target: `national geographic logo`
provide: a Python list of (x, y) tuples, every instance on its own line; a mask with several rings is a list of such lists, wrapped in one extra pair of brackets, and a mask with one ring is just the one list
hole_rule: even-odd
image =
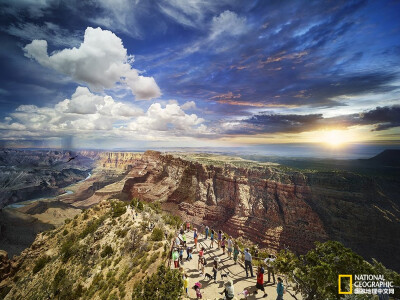
[(338, 282), (338, 293), (341, 294), (352, 294), (352, 286), (353, 288), (352, 279), (352, 275), (339, 275)]
[(342, 274), (338, 276), (338, 294), (353, 294), (353, 286), (354, 288), (354, 294), (384, 295), (394, 294), (394, 286), (392, 281), (385, 280), (384, 275), (374, 275), (370, 274), (354, 275), (354, 283), (353, 280), (353, 275), (344, 275)]

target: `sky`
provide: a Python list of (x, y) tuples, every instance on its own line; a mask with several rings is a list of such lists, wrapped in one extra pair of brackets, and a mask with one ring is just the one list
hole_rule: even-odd
[(0, 0), (0, 145), (8, 147), (66, 147), (115, 149), (149, 147), (230, 147), (293, 143), (325, 144), (330, 147), (342, 147), (350, 143), (395, 145), (400, 143), (400, 1), (266, 1), (162, 0), (157, 1), (103, 0), (77, 1), (45, 0)]

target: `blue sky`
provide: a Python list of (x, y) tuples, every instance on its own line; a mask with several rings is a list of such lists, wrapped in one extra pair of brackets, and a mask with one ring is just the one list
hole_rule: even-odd
[(114, 1), (0, 0), (1, 13), (0, 50), (0, 137), (2, 144), (10, 146), (58, 146), (64, 139), (73, 140), (74, 146), (103, 148), (148, 146), (219, 146), (298, 142), (312, 142), (336, 145), (353, 142), (368, 143), (373, 142), (398, 143), (400, 120), (400, 1), (136, 1), (118, 0)]

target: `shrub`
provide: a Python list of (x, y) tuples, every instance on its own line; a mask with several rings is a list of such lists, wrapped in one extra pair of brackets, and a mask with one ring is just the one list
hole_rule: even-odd
[(46, 256), (44, 256), (40, 258), (35, 262), (35, 265), (33, 269), (33, 274), (35, 274), (41, 270), (50, 260), (50, 257)]
[(128, 231), (128, 229), (121, 229), (116, 232), (117, 237), (122, 238), (124, 238), (126, 235)]
[(104, 249), (103, 250), (100, 255), (101, 255), (102, 259), (103, 258), (107, 256), (109, 256), (113, 254), (113, 250), (111, 246), (110, 245), (106, 245)]
[(305, 299), (338, 299), (338, 282), (337, 278), (338, 274), (372, 274), (371, 266), (363, 260), (363, 258), (344, 246), (340, 243), (335, 241), (329, 241), (324, 243), (316, 242), (316, 249), (311, 249), (308, 253), (297, 258), (296, 255), (288, 250), (284, 250), (279, 253), (275, 262), (277, 271), (286, 275), (293, 281), (296, 282), (295, 290), (300, 292)]
[(155, 202), (151, 203), (148, 203), (148, 206), (153, 209), (156, 213), (161, 213), (162, 209), (161, 211), (161, 207), (160, 202)]
[(164, 234), (161, 228), (155, 227), (152, 232), (151, 236), (151, 240), (154, 241), (162, 241), (163, 239)]
[(183, 290), (183, 286), (182, 277), (178, 270), (173, 270), (163, 265), (160, 265), (156, 273), (147, 278), (143, 281), (139, 282), (134, 286), (132, 296), (133, 300), (145, 299), (164, 300), (171, 300), (180, 299), (182, 295)]
[(64, 229), (63, 234), (64, 236), (68, 234), (69, 233), (67, 229)]
[(115, 218), (119, 217), (125, 213), (126, 211), (126, 204), (124, 202), (120, 201), (114, 201), (111, 203), (112, 209), (112, 217)]
[(71, 238), (62, 244), (60, 253), (62, 258), (62, 262), (65, 263), (69, 260), (69, 258), (76, 254), (78, 250), (76, 244), (75, 246), (74, 240), (75, 239)]
[(169, 225), (173, 226), (171, 227), (179, 228), (183, 223), (182, 219), (178, 216), (176, 216), (168, 214), (163, 216), (164, 221)]
[(92, 233), (95, 232), (105, 219), (107, 217), (103, 216), (101, 218), (89, 221), (87, 225), (83, 231), (80, 235), (81, 240), (82, 239), (86, 237), (87, 235)]
[(142, 212), (144, 208), (144, 207), (143, 203), (139, 201), (137, 206), (137, 210), (140, 212)]

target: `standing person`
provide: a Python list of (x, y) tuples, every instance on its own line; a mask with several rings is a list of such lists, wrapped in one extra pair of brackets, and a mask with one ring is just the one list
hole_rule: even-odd
[(202, 276), (205, 276), (205, 269), (206, 261), (204, 256), (203, 255), (200, 259), (200, 264)]
[(191, 252), (192, 254), (192, 249), (191, 247), (187, 247), (186, 249), (187, 255), (186, 261), (190, 261), (192, 259), (192, 255)]
[(200, 269), (201, 259), (204, 255), (204, 249), (205, 251), (204, 247), (201, 247), (200, 251), (199, 252), (198, 268), (199, 269)]
[(228, 254), (228, 258), (231, 258), (233, 247), (233, 243), (231, 237), (229, 237), (227, 243)]
[(220, 293), (221, 295), (224, 294), (224, 300), (230, 300), (234, 298), (235, 294), (234, 293), (234, 289), (233, 282), (234, 281), (230, 280), (225, 284), (225, 288), (224, 291)]
[(253, 293), (256, 294), (258, 293), (258, 289), (262, 290), (264, 292), (264, 296), (262, 297), (267, 297), (267, 295), (264, 288), (263, 276), (264, 274), (264, 268), (260, 266), (259, 265), (257, 272), (257, 276), (256, 291)]
[(215, 233), (213, 229), (211, 229), (210, 240), (211, 238), (210, 248), (213, 248), (214, 241), (214, 237)]
[(184, 250), (183, 247), (180, 247), (179, 250), (179, 259), (180, 265), (183, 265), (183, 254)]
[(188, 297), (188, 288), (189, 282), (188, 275), (185, 273), (183, 276), (184, 290), (187, 297)]
[(278, 280), (277, 289), (277, 296), (276, 300), (283, 300), (284, 289), (283, 282), (282, 278), (278, 277), (277, 280)]
[(177, 248), (174, 248), (172, 254), (172, 259), (174, 262), (174, 266), (175, 268), (179, 268), (179, 254)]
[(188, 233), (190, 230), (190, 222), (186, 222), (186, 229)]
[(224, 236), (221, 242), (221, 246), (223, 253), (224, 255), (225, 253), (226, 241), (226, 237)]
[(270, 255), (263, 261), (266, 263), (268, 274), (268, 281), (266, 282), (270, 282), (270, 277), (272, 273), (273, 280), (273, 284), (275, 284), (275, 281), (274, 268), (273, 264), (276, 258), (272, 255)]
[(218, 232), (218, 248), (219, 250), (221, 246), (222, 236), (222, 232), (220, 229)]
[(235, 264), (237, 264), (237, 260), (240, 250), (239, 252), (239, 247), (237, 243), (234, 243), (233, 256), (233, 257)]
[(179, 235), (176, 235), (175, 239), (174, 243), (175, 241), (175, 246), (178, 247), (180, 246), (181, 241), (179, 237)]
[(251, 277), (254, 277), (253, 273), (252, 262), (252, 257), (250, 253), (248, 248), (246, 248), (244, 252), (245, 260), (245, 265), (246, 277), (248, 277), (248, 268), (250, 268)]
[(214, 283), (216, 283), (217, 274), (218, 270), (218, 263), (217, 259), (218, 258), (214, 259), (213, 266), (213, 273)]
[(207, 225), (205, 228), (205, 239), (207, 239), (208, 238), (209, 228)]
[(193, 235), (194, 239), (194, 245), (197, 251), (197, 249), (198, 235), (197, 230), (198, 229), (194, 228), (194, 237)]
[(182, 237), (183, 243), (186, 244), (186, 236), (184, 232), (182, 235)]

